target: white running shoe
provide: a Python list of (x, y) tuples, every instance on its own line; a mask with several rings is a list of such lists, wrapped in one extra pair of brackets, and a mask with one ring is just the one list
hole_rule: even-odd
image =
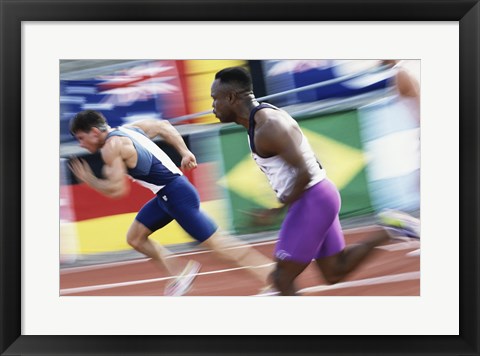
[(403, 212), (389, 209), (386, 209), (379, 213), (377, 216), (382, 226), (392, 229), (395, 232), (406, 235), (406, 236), (416, 238), (420, 238), (420, 220), (410, 215)]
[(165, 288), (164, 295), (169, 296), (181, 296), (187, 293), (191, 288), (193, 282), (197, 275), (197, 274), (201, 267), (201, 264), (195, 261), (190, 260), (185, 267), (181, 274), (168, 283)]
[(279, 295), (279, 291), (272, 285), (268, 285), (266, 286), (261, 288), (257, 294), (255, 295), (258, 296), (275, 296)]

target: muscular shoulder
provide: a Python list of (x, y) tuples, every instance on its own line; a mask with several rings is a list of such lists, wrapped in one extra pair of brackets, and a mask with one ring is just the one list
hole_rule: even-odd
[(125, 155), (128, 155), (131, 150), (135, 150), (132, 142), (129, 138), (121, 136), (111, 136), (105, 143), (101, 150), (102, 157), (106, 164), (107, 163), (112, 162), (116, 158), (121, 157), (123, 160)]
[(283, 111), (267, 108), (264, 109), (260, 110), (256, 113), (254, 118), (255, 120), (255, 129), (256, 133), (258, 132), (267, 131), (270, 129), (280, 127), (285, 124), (285, 120), (283, 116)]
[(121, 148), (121, 147), (124, 143), (124, 141), (125, 137), (119, 136), (110, 136), (105, 142), (104, 146), (102, 148), (102, 152), (113, 153), (118, 152)]
[(297, 125), (296, 121), (291, 118), (290, 115), (282, 110), (268, 109), (264, 109), (257, 112), (255, 116), (256, 125), (255, 126), (255, 135), (267, 136), (273, 136), (287, 133), (293, 129)]
[(255, 146), (258, 153), (264, 157), (276, 155), (281, 151), (282, 143), (288, 141), (292, 134), (292, 120), (285, 112), (272, 109), (264, 109), (255, 114), (255, 119), (256, 123), (255, 128)]

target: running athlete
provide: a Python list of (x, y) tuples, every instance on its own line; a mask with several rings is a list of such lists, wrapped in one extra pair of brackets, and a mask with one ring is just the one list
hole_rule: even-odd
[[(389, 66), (395, 74), (393, 77), (393, 85), (396, 91), (396, 97), (393, 103), (394, 108), (405, 115), (405, 121), (415, 127), (410, 129), (411, 137), (409, 144), (411, 156), (403, 152), (403, 159), (408, 160), (416, 167), (413, 173), (416, 177), (415, 188), (419, 194), (420, 188), (420, 89), (420, 85), (414, 73), (419, 71), (419, 63), (414, 60), (382, 60), (379, 65)], [(390, 209), (386, 209), (378, 214), (380, 222), (385, 225), (397, 228), (391, 232), (395, 235), (402, 235), (416, 238), (420, 238), (420, 220), (401, 212)]]
[(102, 113), (90, 110), (77, 113), (70, 123), (70, 131), (79, 142), (80, 146), (92, 153), (99, 151), (104, 162), (103, 178), (96, 177), (86, 161), (75, 158), (71, 160), (70, 167), (77, 178), (99, 192), (112, 198), (124, 196), (127, 192), (128, 185), (126, 180), (127, 176), (151, 190), (156, 195), (141, 208), (127, 233), (127, 242), (136, 250), (151, 258), (160, 267), (164, 267), (171, 276), (176, 276), (172, 283), (168, 284), (165, 291), (165, 295), (183, 295), (188, 291), (200, 267), (199, 262), (189, 261), (184, 267), (174, 258), (166, 258), (171, 254), (169, 250), (148, 237), (153, 233), (174, 220), (190, 235), (196, 240), (219, 254), (221, 258), (245, 267), (266, 285), (271, 268), (271, 261), (246, 244), (220, 233), (215, 222), (200, 209), (199, 195), (194, 187), (166, 154), (151, 140), (158, 135), (176, 149), (181, 156), (181, 168), (185, 170), (197, 168), (196, 157), (187, 147), (181, 136), (168, 121), (149, 119), (111, 129)]
[[(364, 260), (374, 247), (387, 241), (390, 237), (388, 233), (382, 229), (367, 241), (354, 245), (346, 246), (338, 215), (341, 203), (339, 192), (333, 183), (327, 178), (326, 171), (319, 162), (296, 121), (287, 113), (272, 105), (257, 102), (253, 92), (252, 80), (247, 70), (241, 67), (224, 68), (216, 74), (211, 89), (214, 113), (221, 122), (234, 122), (246, 128), (253, 159), (266, 175), (279, 200), (288, 210), (282, 224), (275, 250), (276, 267), (271, 276), (272, 283), (281, 295), (296, 295), (294, 280), (300, 275), (313, 259), (329, 284), (337, 283)], [(274, 212), (283, 210), (278, 208)]]

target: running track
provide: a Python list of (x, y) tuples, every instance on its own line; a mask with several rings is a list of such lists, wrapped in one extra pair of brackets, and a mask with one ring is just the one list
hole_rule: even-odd
[[(297, 280), (297, 287), (303, 296), (420, 296), (420, 244), (418, 240), (404, 240), (393, 240), (386, 244), (378, 247), (362, 265), (341, 282), (334, 285), (326, 285), (322, 277), (312, 263)], [(157, 269), (149, 259), (137, 260), (81, 267), (65, 268), (60, 270), (60, 295), (65, 296), (162, 296), (165, 285), (170, 279), (161, 271)], [(185, 260), (194, 259), (201, 263), (202, 267), (188, 296), (250, 296), (258, 294), (261, 284), (257, 281), (245, 270), (228, 264), (218, 259), (209, 251), (194, 250), (189, 252), (176, 254), (173, 258)], [(372, 228), (345, 230), (347, 244), (358, 242), (366, 237)], [(264, 241), (250, 244), (257, 250), (270, 257), (273, 251), (275, 241)]]

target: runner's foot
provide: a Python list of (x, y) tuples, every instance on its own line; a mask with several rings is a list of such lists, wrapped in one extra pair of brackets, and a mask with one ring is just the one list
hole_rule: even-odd
[(274, 296), (279, 295), (279, 293), (277, 289), (272, 285), (270, 284), (260, 289), (257, 295), (255, 296)]
[(379, 213), (376, 217), (379, 219), (379, 223), (383, 226), (395, 236), (405, 236), (420, 239), (420, 221), (412, 216), (403, 212), (394, 210), (386, 209)]
[(185, 267), (181, 274), (173, 279), (173, 281), (169, 282), (165, 288), (164, 295), (169, 296), (181, 296), (185, 294), (189, 291), (196, 276), (201, 267), (200, 263), (190, 260)]

